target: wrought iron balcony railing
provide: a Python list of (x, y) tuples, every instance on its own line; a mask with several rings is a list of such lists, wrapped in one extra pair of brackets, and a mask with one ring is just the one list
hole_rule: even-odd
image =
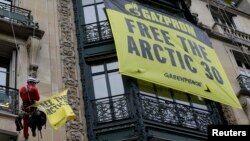
[(101, 21), (103, 22), (98, 22), (84, 25), (82, 26), (83, 28), (84, 35), (83, 40), (85, 44), (96, 42), (102, 41), (105, 40), (110, 39), (112, 38), (112, 34), (110, 26), (108, 21)]
[[(139, 94), (140, 96), (140, 102), (142, 109), (143, 115), (143, 119), (151, 121), (157, 123), (161, 123), (174, 125), (184, 127), (191, 128), (203, 132), (207, 132), (207, 125), (212, 124), (220, 124), (221, 118), (214, 112), (209, 110), (201, 109), (178, 103), (159, 98), (153, 97), (143, 94)], [(95, 118), (96, 123), (109, 123), (134, 117), (131, 115), (133, 108), (139, 108), (135, 107), (130, 103), (126, 94), (122, 95), (104, 98), (92, 101), (93, 107), (95, 108), (95, 112), (93, 112)]]
[(30, 10), (24, 9), (19, 7), (4, 3), (0, 2), (0, 19), (13, 22), (19, 24), (28, 26), (32, 27), (36, 29), (38, 29), (38, 23), (34, 23), (33, 20), (33, 16), (32, 18), (31, 12)]
[(226, 6), (234, 8), (236, 8), (238, 3), (239, 3), (240, 0), (233, 0), (230, 2), (226, 2), (223, 0), (210, 0), (210, 3), (213, 3), (220, 7), (225, 7)]
[(212, 117), (214, 116), (212, 111), (197, 108), (182, 104), (163, 99), (158, 98), (149, 96), (147, 95), (141, 94), (140, 97), (143, 110), (143, 117), (148, 120), (155, 121), (159, 123), (166, 123), (174, 125), (196, 129), (203, 132), (207, 132), (207, 125), (212, 124), (217, 124), (213, 119)]
[(216, 23), (215, 24), (213, 28), (214, 29), (221, 33), (226, 35), (230, 37), (238, 38), (246, 41), (250, 41), (250, 34), (245, 33), (233, 28), (222, 24)]
[(0, 110), (3, 111), (14, 114), (18, 114), (19, 104), (19, 99), (18, 90), (16, 89), (11, 88), (3, 86), (0, 85)]
[(128, 101), (126, 95), (118, 95), (116, 96), (110, 97), (98, 99), (92, 102), (94, 106), (96, 111), (95, 116), (96, 114), (96, 119), (97, 123), (101, 123), (115, 121), (128, 118), (129, 116), (128, 105)]

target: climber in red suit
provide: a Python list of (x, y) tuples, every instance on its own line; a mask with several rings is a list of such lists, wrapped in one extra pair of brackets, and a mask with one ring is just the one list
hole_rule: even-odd
[[(27, 84), (26, 86), (22, 86), (19, 90), (21, 99), (22, 99), (23, 105), (22, 104), (23, 108), (22, 110), (26, 113), (23, 116), (23, 134), (25, 139), (28, 139), (29, 135), (28, 128), (29, 115), (35, 110), (35, 107), (28, 107), (31, 105), (35, 103), (35, 102), (40, 100), (40, 96), (37, 88), (36, 85), (36, 84), (40, 82), (36, 79), (32, 77), (29, 77), (27, 80)], [(32, 130), (32, 135), (35, 136), (36, 136), (36, 132)]]

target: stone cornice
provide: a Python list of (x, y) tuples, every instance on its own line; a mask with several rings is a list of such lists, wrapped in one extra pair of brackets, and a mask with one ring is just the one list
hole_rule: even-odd
[[(225, 5), (217, 3), (218, 2), (211, 2), (214, 0), (208, 0), (210, 1), (209, 5), (212, 6), (223, 9), (224, 10), (232, 14), (236, 15), (240, 15), (247, 18), (250, 18), (250, 14), (247, 13), (238, 9)], [(206, 3), (209, 1), (205, 0), (200, 0), (206, 2)]]
[(236, 43), (240, 45), (244, 45), (250, 47), (250, 42), (242, 40), (242, 39), (235, 37), (230, 37), (224, 34), (218, 32), (205, 25), (201, 24), (199, 24), (198, 27), (204, 30), (208, 35), (210, 37), (217, 39), (221, 41), (223, 41), (227, 43), (234, 44)]
[(15, 36), (17, 38), (23, 39), (26, 40), (31, 36), (35, 36), (37, 38), (41, 39), (43, 37), (44, 33), (44, 31), (37, 29), (32, 28), (32, 27), (21, 25), (0, 19), (0, 32), (10, 36), (13, 36), (13, 31), (11, 30), (14, 30)]

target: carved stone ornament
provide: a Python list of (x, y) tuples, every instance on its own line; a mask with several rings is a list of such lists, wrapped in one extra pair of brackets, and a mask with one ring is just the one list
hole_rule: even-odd
[(222, 105), (222, 111), (223, 109), (224, 116), (226, 119), (229, 125), (233, 125), (237, 124), (236, 119), (233, 112), (231, 107), (224, 105)]
[(249, 121), (250, 121), (250, 99), (249, 94), (245, 95), (241, 93), (239, 97), (239, 99), (243, 109), (247, 116)]
[(39, 66), (38, 68), (37, 61), (37, 57), (39, 52), (41, 48), (40, 39), (39, 39), (35, 37), (30, 36), (27, 41), (26, 44), (28, 54), (29, 64), (29, 76), (35, 77), (36, 79), (37, 75), (37, 73)]
[(60, 51), (62, 64), (63, 80), (64, 86), (69, 89), (68, 94), (68, 100), (77, 118), (75, 121), (71, 121), (67, 122), (66, 127), (66, 133), (67, 141), (82, 141), (87, 137), (84, 137), (83, 123), (81, 118), (80, 98), (79, 83), (77, 74), (76, 57), (76, 51), (75, 53), (76, 47), (74, 42), (74, 34), (72, 22), (74, 22), (73, 17), (74, 15), (72, 14), (73, 10), (73, 5), (71, 0), (57, 0), (57, 4), (59, 20), (60, 42)]

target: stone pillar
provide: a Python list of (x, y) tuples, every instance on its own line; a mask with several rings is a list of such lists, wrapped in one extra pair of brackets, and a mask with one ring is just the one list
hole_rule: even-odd
[(27, 69), (29, 65), (27, 48), (26, 49), (26, 44), (18, 44), (17, 63), (17, 87), (19, 87), (24, 84), (25, 84), (27, 80), (28, 70), (29, 69)]
[(37, 73), (39, 66), (37, 64), (37, 57), (41, 48), (40, 41), (40, 39), (35, 38), (37, 37), (32, 37), (30, 36), (27, 41), (26, 45), (28, 54), (29, 64), (29, 76), (31, 76), (35, 78), (37, 78)]

